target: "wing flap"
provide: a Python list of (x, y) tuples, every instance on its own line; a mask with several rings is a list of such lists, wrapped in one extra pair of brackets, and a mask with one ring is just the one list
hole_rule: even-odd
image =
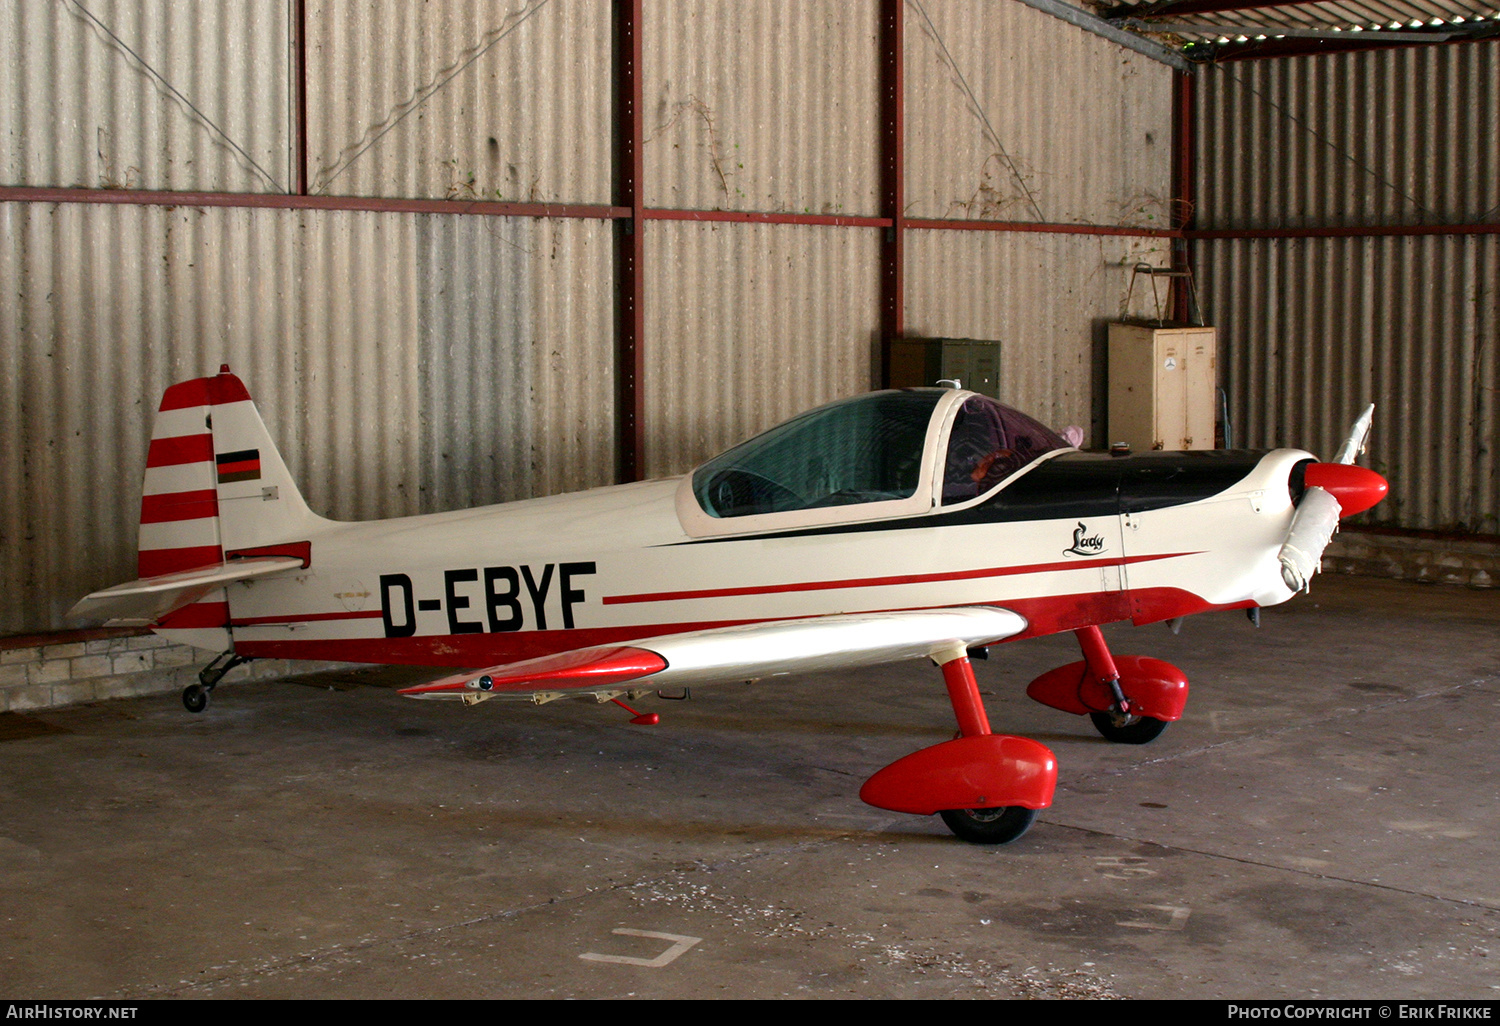
[(506, 694), (542, 702), (565, 693), (595, 694), (603, 699), (643, 688), (647, 690), (873, 665), (935, 655), (957, 643), (967, 647), (1001, 641), (1026, 629), (1026, 619), (1009, 610), (992, 607), (960, 607), (930, 610), (842, 615), (761, 623), (640, 639), (621, 646), (601, 646), (468, 672), (401, 691), (410, 697), (462, 699), (470, 702)]
[(260, 577), (304, 566), (302, 558), (287, 556), (247, 557), (246, 558), (124, 583), (87, 595), (72, 607), (67, 615), (74, 621), (103, 621), (112, 626), (149, 626), (167, 614), (191, 604), (230, 582)]

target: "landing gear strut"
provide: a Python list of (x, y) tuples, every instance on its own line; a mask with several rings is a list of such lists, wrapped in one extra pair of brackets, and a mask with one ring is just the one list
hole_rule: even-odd
[(182, 693), (182, 702), (187, 711), (195, 714), (203, 712), (209, 704), (212, 691), (227, 673), (237, 666), (251, 661), (252, 657), (243, 657), (229, 651), (222, 653), (199, 672), (199, 683), (187, 686)]

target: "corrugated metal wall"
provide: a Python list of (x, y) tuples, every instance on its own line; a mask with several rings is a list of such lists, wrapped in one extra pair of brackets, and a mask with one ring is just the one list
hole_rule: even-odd
[(1207, 65), (1196, 78), (1199, 97), (1196, 129), (1198, 141), (1197, 228), (1232, 228), (1424, 225), (1493, 221), (1500, 210), (1500, 45), (1485, 42)]
[(651, 222), (647, 240), (647, 338), (652, 339), (645, 378), (648, 476), (682, 473), (702, 460), (798, 412), (827, 401), (878, 387), (872, 376), (878, 365), (878, 229), (844, 229), (818, 226), (675, 222)]
[[(0, 227), (13, 244), (0, 250), (0, 430), (18, 452), (0, 465), (0, 634), (63, 627), (61, 613), (83, 592), (133, 576), (135, 508), (153, 408), (166, 384), (229, 364), (245, 379), (313, 507), (339, 519), (398, 515), (589, 487), (611, 480), (614, 440), (614, 225), (601, 221), (215, 207), (1, 202)], [(607, 0), (455, 0), (432, 4), (307, 0), (308, 181), (314, 194), (603, 203), (611, 197), (612, 8)], [(294, 2), (0, 0), (6, 64), (0, 71), (0, 184), (227, 192), (288, 192), (295, 183)], [(1170, 71), (1020, 5), (984, 0), (915, 0), (907, 5), (909, 216), (997, 217), (1157, 226), (1168, 185)], [(880, 214), (877, 2), (648, 0), (642, 25), (646, 204), (659, 207), (825, 214)], [(655, 221), (645, 224), (645, 470), (672, 473), (805, 407), (872, 387), (878, 370), (881, 228)], [(1119, 312), (1128, 262), (1157, 245), (1110, 238), (921, 231), (908, 234), (908, 316), (913, 333), (1003, 338), (1015, 397), (1057, 422), (1083, 421), (1101, 386), (1089, 364), (1103, 320)], [(1022, 164), (1041, 213), (1026, 216), (985, 191), (995, 139)]]
[[(1195, 261), (1208, 319), (1220, 327), (1221, 365), (1236, 445), (1299, 445), (1326, 457), (1336, 448), (1354, 416), (1371, 400), (1378, 405), (1369, 460), (1391, 480), (1392, 495), (1365, 519), (1402, 528), (1489, 533), (1500, 531), (1495, 403), (1500, 377), (1495, 354), (1500, 342), (1500, 238), (1494, 234), (1237, 239), (1195, 242)], [(1207, 69), (1199, 81), (1197, 160), (1201, 169), (1198, 228), (1324, 227), (1495, 223), (1500, 216), (1500, 44), (1487, 42), (1221, 65)]]
[(1170, 227), (1172, 79), (1167, 67), (1022, 4), (989, 0), (913, 0), (908, 4), (906, 54), (908, 159), (906, 215), (912, 217)]
[(21, 441), (0, 475), (0, 623), (12, 631), (53, 626), (82, 591), (134, 577), (134, 527), (152, 415), (166, 385), (230, 365), (246, 382), (312, 508), (340, 520), (396, 516), (596, 486), (613, 477), (610, 234), (604, 222), (179, 207), (0, 203), (0, 229), (14, 244), (0, 248), (0, 276), (14, 300), (0, 305), (0, 436)]
[(1366, 517), (1373, 522), (1418, 529), (1488, 533), (1500, 532), (1500, 469), (1497, 465), (1500, 325), (1500, 236), (1486, 235), (1212, 241), (1198, 243), (1197, 263), (1207, 311), (1221, 329), (1221, 378), (1228, 392), (1236, 444), (1250, 446), (1295, 445), (1329, 459), (1366, 403), (1378, 405), (1367, 462), (1391, 480), (1391, 496)]
[(0, 5), (0, 102), (9, 130), (0, 133), (0, 184), (96, 188), (286, 193), (294, 184), (288, 3), (284, 0), (220, 3), (160, 0), (9, 0)]
[(1073, 423), (1083, 427), (1096, 446), (1108, 444), (1103, 436), (1106, 396), (1103, 373), (1108, 321), (1124, 317), (1154, 315), (1149, 285), (1144, 279), (1134, 291), (1127, 309), (1131, 267), (1138, 261), (1167, 265), (1166, 239), (980, 231), (912, 231), (908, 243), (908, 334), (915, 336), (996, 339), (1002, 341), (1002, 398), (1059, 429)]
[(646, 204), (658, 207), (828, 214), (877, 214), (878, 164), (876, 5), (874, 0), (821, 0), (792, 4), (782, 0), (657, 0), (648, 4), (643, 35)]
[(435, 217), (416, 218), (417, 321), (421, 344), (421, 490), (418, 506), (424, 510), (459, 508), (582, 489), (614, 482), (613, 227), (599, 220)]
[(309, 188), (314, 194), (549, 202), (601, 203), (610, 201), (611, 22), (609, 0), (446, 0), (439, 4), (413, 4), (405, 0), (375, 0), (358, 4), (335, 0), (308, 2)]

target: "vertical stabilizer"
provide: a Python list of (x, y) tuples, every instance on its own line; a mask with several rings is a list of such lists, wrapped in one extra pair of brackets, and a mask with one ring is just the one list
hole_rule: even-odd
[(221, 383), (212, 408), (212, 430), (220, 538), (226, 554), (232, 558), (236, 552), (308, 540), (309, 532), (324, 520), (310, 512), (243, 384), (225, 369), (210, 382)]
[[(174, 384), (163, 395), (153, 429), (144, 481), (139, 536), (138, 574), (142, 579), (220, 564), (238, 551), (306, 540), (309, 529), (321, 520), (308, 510), (264, 426), (245, 387), (224, 365), (218, 375)], [(228, 600), (219, 588), (198, 601), (161, 618), (160, 628), (172, 631), (174, 640), (217, 651), (230, 649)]]

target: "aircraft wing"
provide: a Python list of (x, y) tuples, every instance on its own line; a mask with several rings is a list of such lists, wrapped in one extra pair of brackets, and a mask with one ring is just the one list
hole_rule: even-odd
[(969, 647), (997, 642), (1024, 631), (1027, 620), (1008, 609), (981, 606), (841, 615), (758, 623), (641, 639), (617, 645), (599, 646), (472, 671), (402, 690), (410, 698), (462, 700), (471, 703), (494, 697), (522, 698), (540, 704), (569, 694), (593, 694), (598, 700), (696, 684), (744, 680), (929, 657), (959, 645)]
[(261, 556), (237, 559), (224, 563), (142, 579), (114, 586), (85, 596), (66, 614), (73, 620), (104, 620), (108, 626), (148, 626), (172, 611), (191, 604), (230, 582), (263, 576), (306, 565), (301, 557), (281, 556)]

